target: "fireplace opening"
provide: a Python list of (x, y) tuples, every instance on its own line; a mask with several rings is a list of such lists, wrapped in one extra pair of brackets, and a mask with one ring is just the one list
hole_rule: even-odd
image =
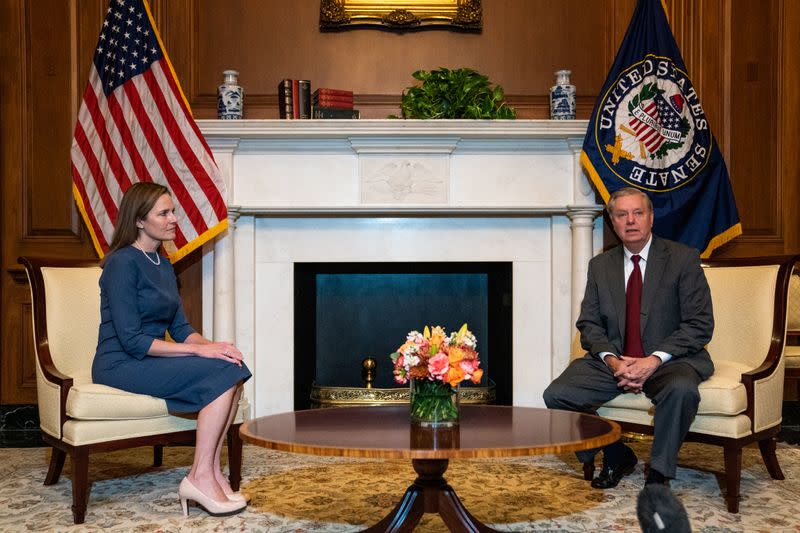
[(296, 410), (310, 408), (310, 396), (313, 384), (328, 387), (363, 387), (362, 361), (369, 356), (377, 362), (373, 386), (387, 389), (405, 387), (394, 382), (389, 354), (401, 345), (409, 331), (440, 324), (448, 332), (457, 330), (465, 321), (476, 336), (484, 376), (479, 386), (486, 386), (490, 379), (495, 385), (496, 403), (510, 406), (512, 399), (512, 264), (508, 262), (460, 262), (416, 263), (295, 263), (294, 268), (294, 406)]

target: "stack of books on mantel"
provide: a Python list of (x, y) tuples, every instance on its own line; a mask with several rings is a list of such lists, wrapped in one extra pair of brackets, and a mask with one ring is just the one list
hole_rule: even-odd
[(306, 80), (288, 79), (283, 79), (278, 85), (278, 97), (279, 117), (282, 119), (311, 119), (310, 87), (310, 81)]
[(313, 119), (356, 119), (360, 118), (360, 112), (353, 108), (353, 92), (346, 90), (326, 88), (320, 88), (313, 92), (311, 115)]

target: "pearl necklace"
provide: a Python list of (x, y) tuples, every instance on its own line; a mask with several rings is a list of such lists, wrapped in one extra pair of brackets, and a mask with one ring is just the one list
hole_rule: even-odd
[(138, 244), (135, 240), (133, 244), (133, 246), (139, 249), (151, 263), (157, 266), (159, 266), (161, 261), (161, 257), (156, 250), (156, 252), (155, 252), (157, 260), (153, 260)]

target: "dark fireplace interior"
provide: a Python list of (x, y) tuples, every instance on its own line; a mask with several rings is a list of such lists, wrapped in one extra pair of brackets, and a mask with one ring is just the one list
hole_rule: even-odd
[(324, 386), (363, 387), (361, 361), (371, 356), (377, 363), (373, 386), (377, 388), (404, 387), (394, 382), (390, 354), (403, 343), (408, 332), (439, 324), (448, 332), (456, 330), (465, 322), (476, 336), (484, 375), (480, 386), (486, 386), (489, 379), (495, 383), (497, 404), (510, 405), (512, 398), (512, 271), (510, 262), (445, 262), (441, 263), (296, 263), (294, 268), (295, 328), (294, 381), (295, 409), (309, 409), (312, 384)]

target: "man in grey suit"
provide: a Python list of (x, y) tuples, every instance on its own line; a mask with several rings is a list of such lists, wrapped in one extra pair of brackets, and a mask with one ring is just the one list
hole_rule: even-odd
[[(577, 325), (586, 355), (574, 361), (544, 392), (545, 403), (550, 408), (593, 413), (601, 405), (623, 392), (644, 393), (655, 405), (651, 466), (646, 483), (664, 483), (675, 476), (678, 451), (695, 416), (699, 402), (698, 384), (712, 376), (714, 366), (704, 346), (711, 340), (714, 325), (710, 292), (696, 249), (652, 235), (653, 209), (648, 196), (636, 188), (624, 188), (613, 192), (607, 207), (614, 229), (623, 244), (593, 258), (589, 263), (587, 284)], [(593, 487), (606, 489), (616, 486), (623, 476), (633, 472), (638, 460), (630, 448), (619, 441), (604, 448), (603, 470), (592, 482)], [(598, 449), (578, 453), (579, 461), (590, 462)]]

